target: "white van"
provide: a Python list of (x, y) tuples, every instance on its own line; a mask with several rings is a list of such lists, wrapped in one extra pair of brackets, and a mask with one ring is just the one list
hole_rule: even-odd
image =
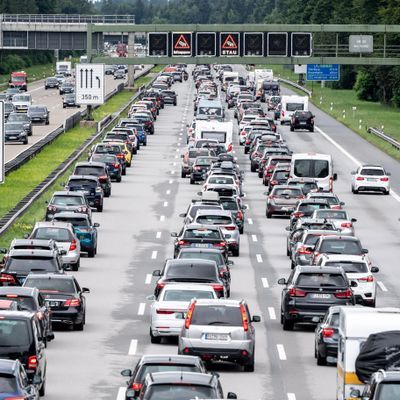
[(281, 113), (280, 117), (281, 125), (287, 122), (290, 122), (293, 113), (298, 110), (303, 111), (309, 111), (309, 100), (307, 96), (289, 95), (285, 95), (281, 97)]
[(298, 153), (292, 155), (290, 174), (290, 178), (312, 178), (316, 180), (319, 187), (322, 191), (332, 192), (333, 188), (333, 181), (337, 179), (337, 174), (333, 172), (333, 164), (331, 155), (315, 153)]
[(339, 318), (339, 336), (337, 366), (337, 387), (336, 400), (348, 400), (351, 398), (350, 393), (353, 390), (359, 390), (362, 394), (365, 384), (359, 380), (356, 374), (356, 370), (355, 363), (361, 347), (367, 339), (370, 334), (400, 329), (400, 308), (377, 308), (365, 307), (350, 306), (346, 307), (341, 307)]
[(222, 90), (225, 91), (230, 83), (237, 82), (238, 82), (239, 78), (239, 72), (224, 71), (223, 73), (222, 84)]
[(209, 139), (218, 140), (218, 142), (225, 145), (227, 152), (231, 152), (233, 149), (233, 143), (232, 139), (233, 133), (233, 125), (232, 121), (226, 122), (214, 121), (208, 121), (196, 120), (195, 136), (195, 140), (204, 139)]

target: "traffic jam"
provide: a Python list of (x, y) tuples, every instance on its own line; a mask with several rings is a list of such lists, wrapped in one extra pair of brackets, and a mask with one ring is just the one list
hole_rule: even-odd
[[(172, 112), (180, 101), (174, 88), (188, 80), (195, 93), (189, 114), (193, 111), (193, 119), (188, 121), (180, 154), (180, 179), (192, 198), (182, 213), (173, 216), (179, 229), (170, 233), (171, 238), (167, 253), (171, 255), (150, 276), (147, 297), (149, 308), (146, 317), (147, 342), (160, 351), (136, 356), (131, 366), (120, 365), (121, 385), (117, 400), (169, 400), (253, 398), (248, 391), (234, 392), (222, 380), (225, 369), (237, 371), (237, 377), (258, 372), (257, 357), (266, 350), (255, 340), (267, 314), (254, 311), (254, 300), (238, 297), (233, 284), (237, 278), (236, 264), (245, 257), (240, 253), (246, 236), (251, 224), (245, 181), (256, 176), (263, 199), (265, 220), (257, 222), (267, 226), (274, 218), (283, 221), (288, 274), (273, 283), (281, 292), (277, 321), (285, 337), (305, 329), (314, 350), (314, 365), (337, 368), (337, 400), (360, 399), (391, 400), (400, 398), (399, 373), (390, 369), (397, 363), (399, 310), (376, 307), (378, 268), (356, 233), (357, 219), (346, 210), (346, 205), (335, 193), (336, 174), (331, 156), (289, 146), (286, 136), (302, 132), (313, 134), (316, 116), (309, 109), (308, 97), (282, 94), (279, 82), (270, 69), (255, 69), (242, 74), (229, 65), (193, 65), (177, 64), (166, 68), (130, 107), (129, 112), (88, 151), (87, 160), (76, 163), (72, 173), (44, 206), (43, 217), (25, 238), (15, 238), (4, 254), (0, 276), (0, 399), (38, 399), (46, 394), (46, 353), (57, 340), (57, 330), (84, 331), (87, 318), (85, 305), (91, 289), (80, 285), (81, 259), (96, 258), (101, 227), (95, 217), (106, 211), (116, 185), (124, 185), (124, 178), (135, 170), (135, 162), (146, 149), (157, 141), (157, 115)], [(390, 194), (390, 173), (379, 165), (366, 164), (351, 172), (351, 192), (354, 197), (362, 192), (384, 195)], [(366, 326), (365, 315), (376, 322)], [(284, 125), (290, 125), (290, 131), (283, 130)]]

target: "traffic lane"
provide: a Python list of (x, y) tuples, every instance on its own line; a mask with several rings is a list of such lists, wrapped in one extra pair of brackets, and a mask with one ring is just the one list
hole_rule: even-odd
[[(176, 139), (171, 133), (180, 129), (181, 123), (176, 116), (181, 114), (180, 104), (176, 107), (166, 107), (162, 110), (156, 123), (156, 134), (148, 137), (149, 143), (147, 147), (143, 147), (134, 158), (132, 165), (120, 183), (113, 184), (112, 196), (105, 200), (104, 213), (94, 213), (94, 220), (100, 223), (98, 253), (95, 259), (82, 259), (81, 271), (75, 273), (81, 285), (89, 287), (92, 291), (87, 296), (87, 324), (84, 332), (56, 332), (56, 340), (48, 347), (48, 399), (88, 398), (94, 395), (100, 398), (115, 398), (118, 387), (124, 384), (124, 380), (119, 374), (120, 370), (132, 364), (132, 357), (128, 355), (132, 342), (141, 323), (139, 308), (145, 300), (146, 295), (151, 294), (145, 286), (145, 277), (153, 268), (150, 264), (154, 250), (162, 257), (166, 257), (162, 243), (157, 237), (157, 232), (161, 230), (165, 241), (167, 236), (165, 231), (166, 217), (162, 223), (161, 218), (164, 214), (164, 196), (161, 191), (164, 185), (169, 185), (171, 174), (169, 155), (175, 147)], [(76, 384), (66, 392), (61, 380), (65, 380), (65, 375)], [(179, 91), (180, 97), (185, 97), (184, 87), (173, 86)], [(141, 349), (143, 344), (138, 344), (137, 349)]]
[[(85, 107), (77, 108), (63, 108), (62, 101), (62, 96), (60, 95), (58, 90), (45, 90), (41, 80), (40, 86), (36, 87), (32, 95), (34, 105), (42, 105), (47, 106), (50, 112), (50, 121), (49, 125), (45, 125), (33, 124), (33, 135), (28, 138), (28, 144), (26, 145), (12, 143), (5, 146), (5, 160), (7, 162), (13, 159), (19, 154), (59, 127), (63, 125), (66, 119), (76, 113), (85, 109)], [(107, 75), (105, 82), (106, 93), (109, 93), (117, 87), (121, 80), (115, 80)]]

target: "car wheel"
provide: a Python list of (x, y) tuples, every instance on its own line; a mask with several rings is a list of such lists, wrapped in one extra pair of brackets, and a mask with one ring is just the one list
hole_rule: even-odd
[(82, 322), (77, 324), (74, 324), (74, 330), (79, 331), (83, 331), (84, 329), (84, 318), (83, 316)]
[(283, 314), (283, 330), (288, 331), (289, 331), (293, 330), (294, 326), (294, 322), (290, 320), (288, 320)]
[(243, 367), (244, 372), (254, 372), (255, 368), (255, 358), (254, 353), (253, 355), (247, 364), (246, 363)]
[(266, 218), (269, 219), (272, 217), (272, 213), (269, 212), (267, 208), (266, 214)]
[(291, 268), (292, 270), (295, 268), (295, 264), (292, 260), (291, 262)]
[(327, 361), (326, 357), (322, 357), (319, 352), (317, 348), (317, 365), (322, 366), (323, 366), (327, 365)]
[(125, 167), (122, 171), (122, 175), (126, 175), (126, 169)]
[(181, 178), (186, 178), (186, 173), (183, 171), (181, 171)]
[(244, 150), (244, 154), (248, 154), (249, 150), (249, 149), (245, 147)]
[(49, 120), (46, 120), (45, 124), (48, 125), (49, 125)]
[(255, 165), (253, 164), (251, 164), (251, 172), (256, 172), (256, 168), (257, 169)]
[(384, 192), (385, 195), (389, 195), (390, 193), (390, 189)]
[(161, 342), (161, 337), (157, 336), (153, 336), (152, 331), (151, 333), (151, 329), (150, 328), (150, 333), (151, 343), (156, 344), (162, 343)]
[(139, 149), (135, 148), (133, 150), (133, 154), (136, 155), (137, 154), (137, 150)]
[(25, 139), (23, 142), (24, 145), (27, 145), (28, 143), (28, 139)]
[(96, 253), (95, 248), (91, 249), (88, 251), (88, 257), (90, 258), (94, 258)]
[(119, 183), (120, 183), (122, 179), (121, 175), (117, 177), (116, 182)]
[(311, 127), (313, 128), (310, 128), (309, 132), (310, 130), (310, 132), (314, 132), (314, 127)]
[(243, 226), (239, 228), (239, 233), (242, 234), (244, 233), (244, 227)]
[(284, 121), (280, 121), (280, 124), (283, 125), (284, 125)]
[(191, 178), (190, 179), (190, 184), (195, 184), (195, 180)]
[(294, 127), (292, 126), (290, 126), (290, 131), (293, 132), (294, 132)]
[(262, 172), (261, 167), (258, 172), (258, 177), (261, 178), (263, 177), (263, 170)]
[(358, 194), (358, 190), (357, 190), (354, 188), (352, 188), (352, 193), (354, 194)]
[(63, 104), (63, 108), (66, 108), (65, 104), (64, 106)]
[(98, 212), (103, 212), (103, 204), (100, 205), (96, 207)]
[(45, 396), (46, 392), (46, 381), (44, 378), (44, 381), (43, 381), (41, 386), (39, 390), (39, 396), (41, 397)]
[(232, 251), (232, 255), (235, 257), (239, 257), (240, 253), (240, 249), (239, 247), (237, 248)]
[(72, 263), (71, 269), (74, 271), (78, 271), (80, 267), (80, 258), (77, 263), (73, 264)]
[[(131, 167), (131, 162), (129, 162), (128, 164), (127, 162), (127, 167)], [(135, 154), (134, 152), (133, 154)]]
[(264, 186), (268, 186), (268, 183), (264, 178), (263, 181)]
[(288, 248), (288, 246), (286, 250), (286, 255), (289, 256), (290, 256), (290, 252)]
[(143, 146), (147, 146), (147, 140), (143, 142)]

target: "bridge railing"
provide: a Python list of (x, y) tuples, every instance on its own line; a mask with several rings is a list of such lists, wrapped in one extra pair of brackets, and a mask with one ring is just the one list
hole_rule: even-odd
[(68, 14), (49, 14), (45, 15), (41, 14), (0, 14), (0, 18), (1, 22), (28, 23), (47, 23), (68, 24), (72, 23), (83, 24), (91, 23), (100, 24), (135, 24), (135, 15), (90, 15)]

